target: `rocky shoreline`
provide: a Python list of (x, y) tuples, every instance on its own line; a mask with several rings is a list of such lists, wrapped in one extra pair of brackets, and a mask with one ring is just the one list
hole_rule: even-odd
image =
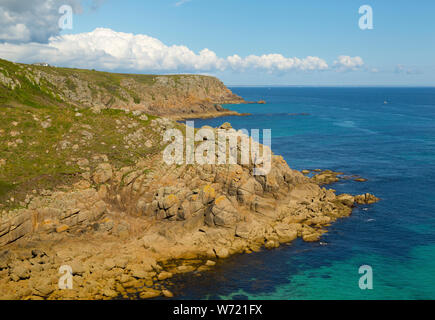
[[(351, 215), (354, 205), (374, 203), (380, 199), (368, 194), (354, 196), (346, 194), (337, 195), (333, 189), (326, 189), (323, 185), (334, 182), (337, 174), (330, 171), (319, 172), (311, 178), (296, 170), (292, 170), (281, 156), (273, 155), (271, 172), (264, 176), (252, 176), (253, 165), (168, 165), (162, 162), (161, 154), (145, 159), (138, 159), (131, 166), (118, 168), (103, 155), (98, 166), (67, 190), (44, 192), (37, 196), (29, 196), (25, 209), (16, 209), (0, 217), (0, 299), (97, 299), (173, 297), (166, 285), (175, 274), (194, 272), (200, 273), (212, 269), (216, 261), (238, 254), (256, 252), (263, 248), (272, 249), (299, 238), (308, 242), (319, 241), (329, 225), (339, 219)], [(59, 268), (66, 265), (72, 269), (73, 289), (59, 289)], [(153, 126), (157, 133), (180, 124), (170, 120), (159, 119)], [(227, 123), (223, 128), (237, 134)]]
[[(332, 222), (350, 215), (355, 205), (373, 203), (380, 200), (371, 194), (358, 195), (340, 194), (324, 186), (345, 178), (363, 182), (362, 177), (346, 177), (337, 172), (316, 170), (301, 172), (290, 169), (283, 157), (272, 154), (271, 169), (266, 175), (253, 175), (261, 164), (190, 165), (186, 164), (168, 165), (163, 161), (162, 152), (169, 143), (163, 141), (163, 134), (170, 129), (178, 129), (183, 134), (187, 132), (186, 126), (174, 120), (240, 114), (223, 108), (221, 104), (250, 103), (233, 93), (217, 78), (195, 75), (137, 75), (115, 74), (86, 70), (33, 66), (0, 60), (0, 144), (0, 299), (100, 299), (172, 297), (167, 284), (175, 274), (191, 272), (199, 273), (212, 269), (216, 262), (237, 254), (248, 254), (265, 248), (272, 249), (299, 238), (309, 242), (318, 241)], [(241, 151), (240, 134), (227, 123), (219, 128), (237, 140), (237, 154)], [(260, 152), (268, 147), (259, 145)], [(255, 142), (248, 137), (252, 147)]]
[(189, 115), (178, 115), (168, 116), (167, 118), (172, 120), (179, 121), (194, 119), (206, 119), (223, 117), (228, 116), (245, 116), (252, 115), (249, 113), (241, 113), (234, 111), (224, 109), (223, 111), (213, 112), (194, 113)]

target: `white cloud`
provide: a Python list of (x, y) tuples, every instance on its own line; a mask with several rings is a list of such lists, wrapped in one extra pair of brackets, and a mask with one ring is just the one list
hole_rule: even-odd
[[(218, 57), (215, 52), (205, 48), (197, 54), (184, 45), (166, 45), (159, 40), (146, 35), (117, 32), (104, 28), (98, 28), (91, 32), (50, 37), (47, 43), (0, 43), (0, 57), (9, 60), (26, 63), (45, 62), (58, 66), (88, 68), (112, 71), (161, 72), (212, 72), (229, 70), (234, 72), (255, 71), (282, 73), (296, 71), (320, 71), (330, 69), (326, 61), (318, 57), (310, 56), (303, 58), (289, 58), (280, 54), (250, 55), (244, 58), (237, 55), (226, 57)], [(354, 57), (340, 56), (334, 64), (334, 68), (351, 70), (358, 69), (363, 63), (361, 57)]]
[(354, 71), (359, 69), (363, 67), (364, 63), (362, 58), (358, 56), (353, 57), (342, 55), (335, 60), (333, 65), (336, 70), (341, 71), (349, 71), (353, 70)]
[[(58, 25), (58, 21), (61, 16), (58, 9), (63, 5), (70, 5), (76, 15), (83, 12), (82, 2), (85, 0), (36, 0), (28, 1), (6, 0), (0, 0), (0, 41), (4, 41), (17, 43), (26, 42), (38, 42), (45, 43), (52, 36), (58, 35), (60, 31)], [(96, 9), (105, 0), (93, 0), (90, 4), (92, 9)]]
[(321, 58), (309, 56), (303, 59), (297, 58), (287, 58), (280, 54), (268, 54), (260, 56), (250, 55), (244, 59), (237, 55), (234, 55), (227, 58), (230, 67), (234, 70), (259, 69), (271, 72), (277, 71), (282, 72), (292, 70), (299, 70), (303, 71), (310, 70), (324, 70), (328, 69), (327, 63)]

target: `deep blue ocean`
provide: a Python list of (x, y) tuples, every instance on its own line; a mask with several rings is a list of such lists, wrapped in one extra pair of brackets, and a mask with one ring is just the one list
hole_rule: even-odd
[[(300, 240), (273, 250), (264, 250), (258, 253), (235, 256), (221, 263), (212, 271), (198, 276), (194, 274), (182, 277), (175, 285), (174, 291), (181, 299), (435, 299), (435, 88), (315, 88), (309, 87), (263, 88), (233, 87), (232, 91), (250, 101), (266, 100), (268, 104), (226, 105), (228, 109), (251, 113), (251, 116), (195, 120), (195, 127), (206, 125), (217, 126), (228, 120), (235, 129), (272, 129), (272, 151), (283, 156), (292, 169), (329, 169), (350, 175), (357, 174), (369, 180), (363, 183), (347, 180), (328, 186), (340, 193), (360, 194), (370, 192), (381, 198), (381, 202), (373, 205), (356, 207), (351, 217), (337, 221), (322, 238), (323, 245), (316, 243), (305, 243)], [(361, 265), (371, 265), (373, 272), (373, 290), (360, 290), (358, 283), (360, 276), (358, 270)]]

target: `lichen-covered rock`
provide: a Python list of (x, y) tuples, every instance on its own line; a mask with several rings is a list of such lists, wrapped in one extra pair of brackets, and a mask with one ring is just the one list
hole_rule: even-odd
[[(323, 177), (334, 177), (339, 174), (324, 171), (313, 180), (290, 168), (282, 157), (272, 155), (272, 165), (269, 173), (263, 176), (253, 175), (254, 164), (198, 165), (166, 165), (159, 157), (148, 162), (143, 159), (118, 169), (106, 159), (93, 159), (79, 162), (83, 166), (102, 161), (93, 172), (93, 185), (90, 175), (66, 191), (50, 191), (29, 199), (26, 209), (16, 210), (0, 217), (0, 247), (7, 246), (4, 252), (0, 253), (0, 284), (9, 297), (21, 299), (38, 297), (52, 299), (82, 298), (108, 299), (133, 293), (136, 288), (143, 288), (140, 297), (153, 297), (164, 294), (164, 288), (155, 285), (154, 281), (165, 281), (175, 274), (194, 271), (201, 272), (213, 266), (208, 260), (223, 259), (238, 253), (258, 251), (263, 247), (271, 249), (299, 238), (309, 242), (320, 240), (328, 225), (340, 218), (350, 215), (355, 204), (367, 204), (380, 200), (369, 194), (355, 196), (344, 194), (340, 195), (319, 185), (331, 180)], [(70, 265), (74, 276), (74, 290), (65, 292), (55, 287), (60, 265)], [(155, 128), (172, 127), (174, 122), (153, 119)], [(232, 130), (229, 125), (225, 125), (228, 131)]]
[(232, 227), (237, 223), (239, 219), (239, 215), (237, 211), (227, 197), (222, 195), (216, 198), (213, 206), (211, 210), (206, 214), (205, 223), (209, 226)]

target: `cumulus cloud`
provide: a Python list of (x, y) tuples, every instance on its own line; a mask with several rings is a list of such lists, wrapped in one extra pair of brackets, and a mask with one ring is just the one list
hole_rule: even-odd
[(85, 33), (53, 36), (49, 38), (48, 43), (16, 43), (10, 42), (0, 43), (0, 57), (11, 61), (28, 63), (43, 62), (58, 66), (83, 68), (113, 71), (156, 72), (177, 72), (210, 73), (229, 70), (234, 72), (257, 71), (271, 73), (282, 73), (298, 71), (351, 70), (358, 70), (364, 63), (360, 57), (338, 56), (331, 69), (323, 58), (312, 56), (308, 56), (304, 58), (292, 57), (286, 57), (281, 54), (248, 55), (247, 57), (241, 57), (237, 54), (226, 57), (218, 57), (216, 53), (206, 48), (197, 53), (182, 45), (167, 45), (155, 38), (146, 35), (118, 32), (105, 28), (98, 28), (91, 32)]
[[(81, 0), (36, 0), (28, 1), (6, 0), (0, 0), (0, 42), (11, 42), (15, 43), (30, 42), (35, 42), (46, 43), (51, 36), (58, 35), (60, 31), (58, 23), (60, 17), (59, 8), (63, 5), (70, 5), (76, 15), (83, 12), (83, 9)], [(93, 0), (91, 4), (91, 8), (96, 9), (104, 0)]]
[(334, 62), (333, 66), (336, 70), (341, 71), (354, 71), (359, 69), (363, 67), (364, 63), (362, 58), (358, 56), (353, 57), (342, 55), (341, 54)]
[(324, 70), (328, 69), (327, 63), (319, 57), (293, 58), (287, 58), (280, 54), (271, 54), (259, 56), (251, 55), (245, 58), (235, 55), (225, 58), (218, 57), (214, 52), (208, 49), (203, 49), (199, 53), (195, 53), (186, 46), (178, 45), (167, 46), (159, 40), (146, 35), (117, 32), (104, 28), (98, 28), (88, 33), (74, 34), (51, 37), (47, 44), (37, 43), (6, 43), (0, 44), (0, 57), (14, 61), (31, 63), (38, 61), (42, 61), (61, 66), (91, 68), (107, 70), (158, 71), (176, 72), (180, 71), (199, 72), (211, 72), (228, 70), (241, 71), (256, 69), (271, 72), (283, 72), (295, 70), (305, 71)]
[(282, 72), (292, 70), (299, 70), (303, 71), (310, 70), (325, 70), (329, 68), (327, 64), (322, 58), (309, 56), (303, 59), (297, 58), (287, 58), (280, 54), (268, 54), (260, 56), (250, 55), (244, 59), (237, 55), (234, 55), (227, 58), (227, 61), (230, 67), (234, 70), (239, 70), (254, 69), (265, 70), (269, 72), (273, 72), (275, 71)]

